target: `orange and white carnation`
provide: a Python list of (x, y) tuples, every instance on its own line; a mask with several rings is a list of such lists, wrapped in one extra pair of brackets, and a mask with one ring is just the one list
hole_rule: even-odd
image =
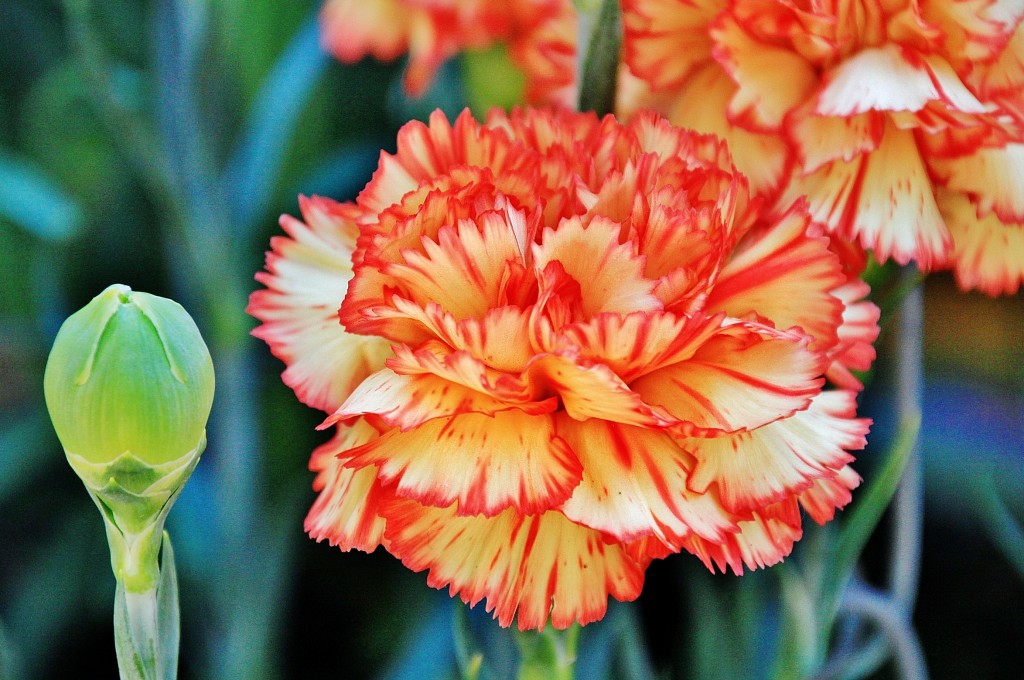
[(326, 0), (321, 12), (321, 37), (324, 47), (343, 62), (351, 63), (367, 56), (388, 62), (408, 53), (409, 59), (404, 81), (407, 92), (418, 97), (429, 86), (437, 69), (446, 61), (463, 50), (487, 48), (496, 42), (506, 43), (513, 61), (527, 76), (527, 96), (533, 101), (547, 100), (557, 91), (571, 85), (574, 64), (571, 46), (575, 42), (570, 25), (569, 48), (562, 44), (561, 30), (573, 16), (570, 0)]
[(661, 109), (674, 123), (722, 136), (758, 194), (774, 202), (773, 214), (779, 214), (805, 196), (814, 220), (843, 239), (857, 240), (881, 261), (914, 262), (924, 271), (952, 268), (961, 287), (995, 294), (1016, 292), (1024, 281), (1024, 3), (1014, 0), (840, 0), (791, 2), (787, 0), (623, 0), (624, 54), (631, 71), (647, 85), (620, 113), (646, 105)]
[(284, 377), (302, 400), (330, 413), (322, 426), (336, 435), (313, 454), (318, 497), (305, 522), (310, 535), (346, 550), (383, 548), (471, 605), (483, 600), (501, 624), (531, 629), (591, 622), (604, 616), (609, 597), (630, 601), (639, 595), (649, 561), (686, 550), (712, 568), (737, 573), (779, 563), (802, 535), (802, 513), (823, 524), (849, 501), (858, 481), (851, 452), (863, 448), (869, 422), (855, 416), (858, 384), (850, 370), (869, 366), (878, 315), (829, 243), (801, 204), (769, 220), (719, 139), (677, 129), (655, 114), (640, 114), (629, 124), (561, 110), (491, 112), (483, 125), (464, 112), (452, 125), (441, 113), (401, 129), (395, 154), (382, 153), (378, 170), (354, 203), (303, 200), (304, 223), (284, 217), (288, 237), (277, 237), (249, 309), (264, 324), (256, 331), (289, 366)]

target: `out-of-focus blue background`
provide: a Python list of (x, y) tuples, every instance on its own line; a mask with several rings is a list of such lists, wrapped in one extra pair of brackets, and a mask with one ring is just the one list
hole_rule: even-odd
[[(307, 456), (325, 436), (313, 430), (323, 415), (301, 406), (278, 378), (283, 367), (249, 332), (256, 323), (242, 313), (280, 212), (296, 213), (299, 192), (349, 200), (367, 182), (381, 148), (392, 148), (397, 127), (440, 106), (453, 115), (465, 105), (510, 101), (517, 87), (494, 53), (457, 59), (442, 69), (432, 90), (420, 102), (404, 99), (399, 64), (340, 65), (319, 52), (314, 19), (318, 3), (308, 0), (0, 0), (0, 678), (116, 677), (111, 618), (114, 585), (101, 520), (64, 458), (42, 404), (42, 374), (50, 344), (62, 320), (112, 282), (174, 298), (191, 311), (211, 347), (219, 376), (208, 450), (169, 519), (182, 591), (182, 678), (451, 677), (456, 673), (453, 626), (465, 613), (384, 552), (343, 554), (304, 536), (301, 521), (313, 498)], [(1024, 295), (996, 300), (959, 293), (946, 276), (934, 276), (926, 283), (926, 385), (923, 442), (926, 488), (925, 538), (916, 621), (933, 678), (1011, 678), (1024, 663)], [(583, 630), (581, 670), (654, 667), (661, 677), (687, 677), (708, 653), (706, 596), (736, 600), (747, 588), (772, 583), (771, 573), (713, 578), (690, 556), (680, 555), (652, 565), (644, 594), (634, 606), (613, 606), (606, 620)], [(867, 477), (893, 431), (892, 362), (894, 335), (886, 331), (863, 407), (877, 425), (858, 469)], [(490, 624), (481, 606), (462, 623), (496, 649), (490, 668), (499, 675), (511, 637)], [(609, 640), (640, 641), (650, 657), (641, 664), (612, 660)], [(887, 558), (885, 522), (863, 560), (869, 581)], [(754, 654), (720, 661), (719, 668), (755, 678)], [(759, 632), (734, 631), (756, 642)]]

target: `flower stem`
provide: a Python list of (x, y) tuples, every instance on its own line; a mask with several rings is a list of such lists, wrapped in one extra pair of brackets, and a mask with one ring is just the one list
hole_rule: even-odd
[[(913, 445), (893, 502), (894, 527), (890, 549), (889, 589), (895, 599), (908, 614), (912, 611), (916, 597), (919, 576), (923, 522), (923, 485), (919, 439)], [(897, 379), (898, 419), (900, 423), (921, 421), (923, 395), (923, 326), (924, 306), (922, 285), (917, 285), (907, 295), (901, 305), (899, 321), (899, 339), (897, 351)], [(920, 282), (917, 270), (907, 269), (902, 274), (905, 283)]]
[(539, 633), (520, 633), (518, 637), (521, 655), (521, 659), (518, 680), (573, 680), (575, 668), (576, 655), (580, 626), (574, 625), (568, 629), (560, 631), (548, 628)]
[(621, 13), (618, 0), (576, 0), (578, 19), (577, 58), (578, 110), (583, 111), (593, 111), (600, 116), (614, 112), (622, 34)]
[[(118, 572), (114, 608), (115, 647), (121, 680), (173, 680), (177, 675), (177, 664), (180, 633), (180, 615), (178, 605), (177, 582), (173, 552), (168, 534), (162, 532), (160, 563), (151, 565), (159, 572), (159, 579), (145, 588), (135, 588), (131, 580), (124, 577), (124, 571)], [(154, 552), (152, 559), (157, 560)]]

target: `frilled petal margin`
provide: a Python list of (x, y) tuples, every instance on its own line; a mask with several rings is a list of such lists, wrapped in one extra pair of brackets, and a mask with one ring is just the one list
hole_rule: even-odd
[(383, 540), (384, 520), (379, 513), (380, 502), (387, 494), (377, 479), (377, 470), (371, 466), (357, 470), (344, 467), (344, 463), (337, 458), (338, 453), (377, 437), (377, 431), (363, 420), (353, 424), (339, 427), (334, 438), (314, 451), (310, 463), (310, 469), (317, 473), (313, 487), (319, 494), (305, 519), (305, 530), (317, 541), (325, 540), (344, 551), (355, 549), (367, 552), (375, 550)]
[(819, 393), (807, 409), (790, 417), (751, 431), (713, 438), (680, 439), (678, 444), (698, 459), (688, 486), (694, 492), (705, 493), (712, 484), (716, 486), (723, 505), (732, 512), (740, 514), (777, 502), (812, 486), (815, 479), (831, 477), (854, 459), (847, 451), (865, 447), (870, 421), (854, 418), (856, 408), (855, 393), (850, 391), (830, 391)]
[(379, 338), (348, 334), (340, 325), (336, 312), (352, 275), (351, 256), (357, 234), (352, 208), (324, 198), (300, 198), (300, 204), (306, 223), (288, 216), (281, 217), (281, 225), (290, 237), (273, 237), (266, 262), (267, 272), (256, 273), (256, 279), (267, 287), (251, 294), (247, 312), (264, 322), (252, 334), (267, 342), (273, 353), (288, 365), (281, 378), (305, 404), (330, 412), (339, 407), (354, 387), (367, 375), (381, 365), (390, 352), (390, 344)]
[(427, 583), (436, 588), (448, 588), (471, 606), (486, 598), (486, 607), (503, 627), (510, 625), (517, 614), (520, 630), (543, 629), (549, 616), (553, 627), (561, 630), (577, 622), (583, 625), (604, 617), (609, 596), (621, 601), (635, 600), (641, 590), (648, 559), (633, 560), (621, 544), (607, 543), (599, 532), (572, 522), (556, 511), (535, 515), (521, 515), (511, 508), (492, 518), (459, 516), (455, 508), (431, 508), (412, 501), (397, 499), (386, 502), (382, 512), (387, 520), (386, 536), (390, 551), (413, 571), (429, 570)]
[(943, 192), (939, 197), (943, 212), (952, 232), (954, 245), (954, 275), (959, 286), (965, 290), (979, 290), (989, 295), (1014, 294), (1024, 285), (1024, 222), (1004, 223), (994, 212), (978, 218), (975, 206), (962, 193)]
[(386, 484), (395, 484), (394, 493), (426, 505), (445, 507), (457, 501), (457, 514), (492, 516), (511, 506), (526, 514), (535, 514), (561, 505), (570, 495), (581, 479), (582, 469), (580, 462), (565, 440), (556, 434), (551, 417), (530, 415), (518, 410), (509, 410), (491, 416), (473, 413), (434, 419), (408, 431), (390, 430), (377, 439), (345, 453), (346, 465), (355, 468), (374, 466), (379, 468), (379, 478)]

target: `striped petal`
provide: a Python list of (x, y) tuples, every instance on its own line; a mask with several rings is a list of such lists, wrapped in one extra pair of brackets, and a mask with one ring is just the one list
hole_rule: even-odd
[(800, 169), (803, 173), (810, 173), (833, 161), (851, 162), (862, 153), (873, 151), (878, 147), (885, 127), (885, 114), (874, 111), (843, 117), (817, 115), (814, 111), (813, 101), (809, 102), (794, 111), (787, 123), (787, 132), (797, 156)]
[(338, 204), (328, 199), (302, 197), (300, 204), (306, 223), (289, 216), (282, 216), (281, 223), (289, 237), (274, 237), (271, 242), (272, 251), (267, 254), (267, 271), (258, 273), (255, 278), (267, 288), (253, 293), (246, 311), (264, 323), (252, 333), (268, 343), (272, 352), (287, 364), (282, 379), (306, 405), (327, 411), (335, 410), (365, 376), (381, 367), (390, 353), (389, 344), (379, 338), (351, 335), (339, 323), (337, 310), (352, 275), (351, 258), (357, 231), (353, 220), (356, 213), (354, 206)]
[(838, 343), (827, 351), (830, 363), (826, 373), (827, 378), (838, 388), (859, 391), (863, 389), (863, 384), (850, 371), (866, 371), (870, 369), (876, 357), (874, 345), (880, 332), (879, 324), (880, 310), (878, 306), (866, 299), (871, 289), (864, 281), (856, 278), (833, 290), (832, 294), (844, 303), (842, 322), (838, 330)]
[(514, 156), (512, 147), (507, 137), (478, 124), (467, 110), (460, 115), (453, 126), (441, 111), (432, 112), (427, 125), (413, 120), (399, 131), (395, 154), (381, 153), (379, 166), (371, 180), (357, 198), (357, 203), (372, 213), (378, 213), (390, 206), (399, 203), (404, 195), (414, 190), (423, 182), (428, 182), (447, 175), (455, 166), (471, 166), (490, 169), (495, 177), (512, 177), (516, 174), (513, 169), (524, 155)]
[(344, 551), (355, 550), (371, 552), (382, 543), (385, 521), (379, 514), (380, 504), (388, 494), (378, 481), (376, 468), (369, 467), (358, 470), (347, 468), (337, 455), (349, 448), (363, 444), (377, 437), (377, 431), (364, 421), (358, 421), (350, 426), (339, 427), (334, 438), (314, 451), (309, 468), (317, 473), (313, 487), (319, 494), (305, 520), (305, 531), (318, 542), (325, 540)]
[(794, 50), (759, 40), (748, 34), (734, 17), (723, 13), (712, 25), (710, 32), (716, 43), (713, 52), (717, 61), (723, 66), (738, 87), (727, 109), (730, 120), (748, 130), (767, 132), (778, 132), (786, 115), (803, 102), (819, 81), (815, 67)]
[(543, 386), (545, 392), (558, 395), (562, 408), (567, 415), (578, 420), (593, 418), (638, 426), (663, 427), (677, 423), (676, 419), (668, 415), (664, 410), (652, 407), (606, 365), (599, 363), (581, 365), (573, 355), (564, 353), (539, 355), (528, 367), (525, 378), (529, 384)]
[(668, 365), (690, 359), (698, 348), (721, 328), (724, 315), (686, 317), (666, 312), (637, 312), (630, 314), (600, 314), (587, 321), (563, 328), (559, 336), (565, 347), (579, 347), (583, 358), (606, 364), (625, 384)]
[(632, 72), (647, 81), (657, 90), (679, 86), (695, 66), (710, 58), (712, 41), (707, 29), (714, 17), (725, 5), (721, 0), (622, 0), (624, 31), (624, 59)]
[(511, 264), (520, 261), (522, 256), (512, 230), (501, 212), (489, 212), (480, 216), (475, 223), (468, 220), (461, 221), (455, 228), (444, 227), (439, 230), (436, 244), (433, 240), (423, 239), (423, 253), (410, 250), (404, 252), (404, 262), (388, 265), (383, 272), (403, 291), (409, 291), (403, 296), (420, 304), (435, 302), (457, 318), (481, 317), (491, 308), (499, 305), (499, 298)]
[(494, 516), (509, 507), (522, 514), (536, 514), (561, 505), (580, 482), (582, 471), (580, 462), (564, 440), (555, 433), (551, 417), (511, 410), (488, 415), (472, 413), (433, 419), (407, 431), (393, 429), (360, 447), (345, 452), (346, 465), (355, 468), (377, 466), (379, 479), (386, 485), (394, 484), (393, 494), (435, 507), (445, 507), (457, 502), (457, 514)]
[(776, 205), (786, 209), (796, 200), (806, 196), (813, 219), (844, 238), (858, 239), (865, 248), (874, 250), (875, 257), (881, 262), (891, 258), (903, 265), (914, 259), (921, 269), (927, 271), (946, 265), (951, 240), (934, 198), (932, 184), (924, 165), (912, 131), (898, 129), (889, 121), (877, 149), (859, 156), (852, 162), (836, 161), (806, 175), (795, 174)]
[(812, 486), (816, 479), (836, 476), (836, 472), (854, 459), (847, 451), (863, 449), (869, 421), (855, 418), (855, 393), (851, 391), (827, 391), (818, 395), (807, 409), (758, 429), (714, 438), (680, 438), (679, 445), (691, 452), (698, 461), (689, 483), (693, 491), (704, 493), (713, 485), (717, 487), (722, 504), (733, 513), (744, 513), (777, 502)]
[(662, 408), (680, 421), (679, 432), (697, 435), (733, 432), (757, 428), (806, 408), (820, 390), (825, 359), (821, 354), (808, 349), (806, 336), (762, 328), (734, 325), (723, 330), (706, 342), (691, 359), (670, 365), (636, 380), (630, 386), (646, 403)]
[(674, 124), (708, 134), (716, 135), (725, 140), (738, 170), (749, 179), (751, 192), (772, 197), (779, 189), (793, 161), (784, 138), (776, 134), (763, 134), (744, 129), (730, 121), (726, 112), (736, 92), (736, 85), (716, 62), (700, 67), (688, 80), (677, 96), (668, 117)]
[(940, 203), (953, 237), (953, 264), (956, 281), (962, 290), (978, 290), (992, 296), (1003, 294), (1014, 295), (1024, 284), (1024, 222), (1004, 223), (994, 212), (979, 218), (975, 206), (964, 194), (942, 191), (939, 196)]
[(563, 629), (575, 623), (585, 624), (604, 617), (609, 596), (621, 601), (633, 600), (640, 594), (646, 562), (634, 561), (620, 544), (608, 543), (599, 532), (577, 525), (556, 511), (527, 517), (510, 510), (492, 518), (459, 516), (453, 508), (430, 508), (405, 499), (389, 503), (385, 511), (390, 550), (412, 571), (429, 570), (427, 581), (434, 588), (446, 587), (471, 606), (483, 600), (501, 626), (509, 626), (517, 617), (520, 630), (543, 629), (549, 617), (554, 628)]
[(826, 76), (824, 87), (819, 94), (816, 114), (845, 117), (871, 111), (921, 111), (929, 102), (938, 101), (955, 110), (968, 113), (984, 113), (987, 109), (963, 83), (950, 65), (938, 55), (923, 55), (894, 44), (887, 44), (880, 47), (868, 47), (844, 61)]
[(556, 230), (546, 229), (543, 234), (541, 244), (534, 247), (534, 261), (537, 268), (542, 271), (550, 262), (559, 262), (567, 274), (580, 284), (582, 310), (588, 317), (603, 312), (625, 312), (660, 310), (661, 302), (652, 293), (655, 282), (644, 277), (644, 262), (630, 243), (620, 244), (618, 236), (622, 225), (604, 218), (594, 218), (586, 227), (578, 217), (561, 222)]
[(694, 533), (712, 541), (721, 541), (727, 533), (735, 531), (737, 526), (730, 513), (724, 511), (715, 493), (693, 493), (686, 486), (696, 460), (677, 445), (667, 433), (593, 419), (583, 422), (564, 417), (558, 421), (558, 430), (581, 459), (584, 471), (582, 481), (562, 510), (569, 519), (610, 534), (617, 540), (627, 542), (646, 536), (655, 536), (664, 544), (678, 548), (683, 538)]
[(793, 208), (765, 232), (760, 234), (725, 265), (707, 301), (707, 309), (715, 311), (722, 311), (733, 317), (742, 318), (754, 313), (773, 322), (779, 328), (799, 327), (814, 339), (813, 348), (828, 348), (835, 344), (843, 310), (843, 303), (832, 295), (831, 291), (846, 281), (839, 260), (829, 249), (829, 239), (823, 236), (814, 238), (808, 236), (809, 218), (802, 206)]
[[(399, 374), (390, 369), (383, 369), (362, 382), (344, 404), (320, 425), (320, 429), (365, 415), (373, 415), (389, 426), (407, 430), (417, 427), (430, 420), (468, 413), (491, 415), (514, 408), (530, 414), (550, 413), (558, 406), (553, 397), (535, 402), (527, 400), (526, 395), (516, 394), (518, 401), (510, 401), (500, 398), (503, 390), (485, 383), (478, 372), (475, 376), (480, 381), (478, 390), (430, 372), (416, 375)], [(461, 374), (470, 381), (474, 376), (470, 371), (480, 366), (474, 365)], [(447, 364), (455, 373), (457, 358)]]
[(835, 476), (816, 479), (811, 487), (799, 494), (799, 502), (801, 506), (816, 523), (823, 525), (834, 518), (836, 510), (845, 507), (852, 499), (852, 490), (858, 487), (861, 481), (860, 476), (849, 466), (845, 466), (838, 471)]
[(980, 218), (993, 211), (1004, 222), (1024, 222), (1024, 143), (1007, 145), (1001, 148), (977, 149), (967, 155), (951, 159), (930, 159), (929, 167), (937, 176), (937, 183), (954, 192), (959, 192), (970, 195)]
[(710, 571), (717, 569), (723, 573), (729, 568), (737, 575), (742, 575), (745, 567), (752, 570), (775, 565), (791, 553), (794, 543), (802, 537), (801, 520), (797, 503), (793, 498), (781, 503), (763, 508), (753, 514), (751, 518), (739, 521), (740, 531), (729, 535), (724, 542), (718, 543), (707, 541), (695, 534), (686, 540), (685, 549), (698, 557)]

